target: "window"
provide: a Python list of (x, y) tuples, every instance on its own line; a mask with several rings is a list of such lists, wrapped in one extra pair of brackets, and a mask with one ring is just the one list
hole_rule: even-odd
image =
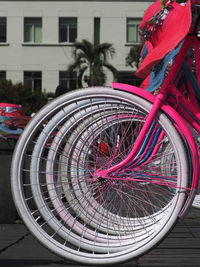
[(138, 35), (139, 29), (139, 25), (141, 21), (141, 19), (133, 18), (127, 18), (127, 43), (133, 43), (137, 42), (136, 43), (140, 42), (140, 39)]
[(32, 91), (42, 91), (42, 75), (41, 71), (25, 71), (24, 74), (24, 84), (30, 88), (31, 88)]
[(77, 37), (77, 18), (61, 17), (63, 18), (59, 18), (59, 42), (75, 42)]
[(99, 45), (100, 43), (100, 18), (96, 18), (98, 17), (94, 18), (94, 45)]
[(0, 17), (0, 42), (6, 42), (7, 40), (7, 35), (6, 30), (7, 32), (6, 28), (7, 20), (5, 17)]
[(0, 80), (5, 80), (6, 78), (6, 71), (0, 71)]
[(71, 76), (70, 77), (69, 72), (65, 71), (60, 71), (59, 74), (59, 84), (62, 86), (66, 87), (67, 91), (68, 89), (69, 91), (77, 88), (77, 85), (76, 80), (77, 82), (76, 72), (73, 72)]
[(24, 18), (24, 42), (39, 43), (43, 42), (42, 41), (42, 18)]

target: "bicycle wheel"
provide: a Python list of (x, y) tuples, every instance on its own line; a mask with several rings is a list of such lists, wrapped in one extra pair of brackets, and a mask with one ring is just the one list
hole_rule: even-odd
[(172, 228), (184, 203), (187, 184), (188, 171), (187, 156), (182, 139), (170, 120), (163, 112), (158, 112), (151, 129), (137, 155), (130, 164), (118, 171), (110, 174), (106, 177), (95, 177), (95, 171), (103, 169), (107, 169), (123, 160), (130, 152), (149, 112), (152, 104), (137, 96), (107, 88), (92, 88), (77, 91), (57, 98), (42, 109), (30, 122), (19, 139), (13, 158), (12, 167), (12, 190), (16, 206), (22, 218), (29, 229), (42, 244), (61, 257), (82, 263), (93, 264), (111, 264), (123, 262), (142, 255), (157, 244)]

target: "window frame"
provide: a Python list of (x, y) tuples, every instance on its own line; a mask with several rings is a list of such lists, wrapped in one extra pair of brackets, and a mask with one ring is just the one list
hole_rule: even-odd
[[(141, 43), (141, 41), (139, 37), (139, 26), (142, 20), (142, 18), (134, 17), (127, 17), (126, 20), (126, 43), (130, 44), (134, 44)], [(133, 27), (137, 28), (135, 29), (135, 33), (134, 40), (130, 40), (129, 29), (133, 28)], [(131, 20), (136, 22), (134, 23), (130, 23), (129, 25), (129, 23)]]
[(100, 39), (101, 23), (101, 18), (99, 17), (94, 17), (94, 45), (99, 45), (100, 43)]
[[(42, 71), (34, 71), (24, 70), (23, 75), (24, 86), (25, 85), (30, 86), (32, 92), (37, 91), (37, 84), (35, 82), (39, 80), (40, 86), (39, 91), (42, 92)], [(31, 77), (28, 77), (28, 79), (26, 79), (25, 74), (28, 74), (26, 73), (33, 74), (29, 76)], [(35, 74), (40, 74), (40, 77), (34, 77), (38, 75)], [(31, 83), (28, 82), (31, 81)]]
[[(62, 17), (64, 16), (57, 18), (59, 19), (58, 28), (59, 26), (58, 32), (59, 34), (58, 39), (59, 43), (72, 43), (76, 42), (78, 33), (78, 18), (76, 17)], [(66, 35), (63, 41), (62, 36), (62, 30), (65, 30), (67, 34)], [(75, 32), (75, 37), (73, 37), (73, 29)], [(72, 32), (72, 36), (70, 35)], [(66, 22), (63, 21), (66, 20)], [(68, 24), (67, 22), (68, 19)], [(69, 21), (71, 20), (72, 22)], [(74, 19), (74, 24), (73, 22)]]
[(0, 70), (0, 80), (6, 80), (7, 78), (7, 72), (4, 70)]
[[(5, 26), (4, 32), (5, 31), (4, 33), (5, 35), (5, 40), (1, 40), (1, 36), (0, 39), (0, 43), (6, 43), (7, 41), (7, 17), (2, 16), (1, 18), (0, 16), (0, 28), (2, 25)], [(1, 20), (4, 20), (4, 22), (1, 22)]]
[(71, 75), (70, 75), (68, 71), (59, 71), (59, 85), (63, 86), (68, 90), (66, 91), (70, 91), (73, 90), (77, 88), (77, 74), (75, 70)]
[[(42, 34), (43, 22), (42, 17), (24, 17), (24, 43), (31, 43), (35, 44), (39, 43), (38, 44), (42, 43)], [(39, 41), (36, 41), (36, 30), (37, 28), (35, 27), (39, 25), (41, 28), (41, 37)], [(27, 26), (29, 26), (31, 30), (30, 29), (31, 35), (31, 40), (27, 40), (29, 39), (25, 35), (29, 33), (26, 31)], [(29, 21), (33, 20), (34, 21), (34, 19), (40, 20), (40, 23), (34, 22), (32, 22), (26, 23), (26, 20), (31, 20)]]

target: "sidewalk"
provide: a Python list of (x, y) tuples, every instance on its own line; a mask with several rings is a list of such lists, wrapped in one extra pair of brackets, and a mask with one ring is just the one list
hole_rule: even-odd
[[(193, 209), (184, 220), (179, 222), (167, 238), (156, 248), (136, 261), (135, 260), (119, 265), (122, 267), (163, 267), (167, 266), (180, 267), (186, 266), (191, 267), (196, 266), (200, 266), (200, 209), (191, 208)], [(30, 266), (35, 267), (41, 266), (58, 267), (65, 266), (76, 267), (81, 265), (69, 261), (65, 261), (55, 255), (39, 244), (27, 231), (23, 224), (0, 224), (0, 266), (26, 267)]]

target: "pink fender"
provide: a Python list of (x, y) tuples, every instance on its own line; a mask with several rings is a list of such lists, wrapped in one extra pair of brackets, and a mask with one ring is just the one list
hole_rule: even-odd
[[(181, 135), (185, 137), (190, 147), (192, 154), (193, 172), (193, 176), (191, 188), (190, 192), (184, 207), (183, 208), (180, 214), (180, 217), (183, 217), (186, 213), (190, 207), (194, 198), (198, 186), (199, 178), (199, 157), (197, 148), (193, 137), (191, 132), (183, 119), (172, 107), (167, 104), (163, 104), (161, 108), (163, 111), (167, 113), (176, 124), (177, 125), (177, 129), (180, 131)], [(152, 103), (154, 103), (156, 97), (150, 93), (140, 88), (133, 86), (125, 84), (119, 83), (112, 83), (112, 88), (117, 89), (128, 92), (132, 94), (137, 95), (143, 98)]]

